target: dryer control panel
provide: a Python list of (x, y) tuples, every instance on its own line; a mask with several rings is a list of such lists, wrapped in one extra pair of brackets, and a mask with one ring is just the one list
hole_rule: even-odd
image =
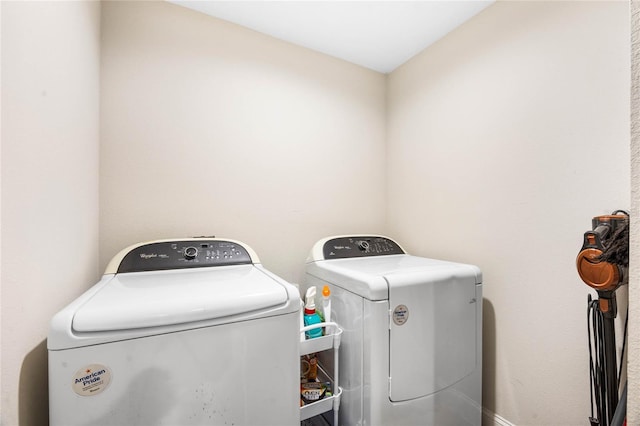
[(324, 259), (333, 259), (363, 257), (387, 255), (406, 254), (396, 242), (388, 238), (379, 236), (348, 236), (346, 237), (338, 237), (327, 240), (324, 244), (323, 249), (323, 253)]
[(117, 269), (117, 273), (163, 270), (218, 266), (238, 264), (253, 264), (251, 257), (245, 248), (237, 242), (221, 240), (193, 239), (195, 240), (182, 240), (154, 242), (135, 247), (124, 256)]

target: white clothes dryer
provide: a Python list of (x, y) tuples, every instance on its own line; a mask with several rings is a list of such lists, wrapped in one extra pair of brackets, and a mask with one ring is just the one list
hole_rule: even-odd
[(209, 238), (180, 240), (165, 240), (135, 245), (124, 250), (110, 262), (101, 280), (52, 319), (48, 340), (50, 424), (54, 426), (87, 425), (299, 425), (299, 322), (300, 302), (298, 290), (260, 265), (258, 257), (250, 247), (238, 241)]
[(326, 237), (315, 244), (307, 261), (304, 287), (329, 285), (331, 290), (332, 317), (343, 329), (340, 351), (340, 384), (343, 390), (339, 414), (340, 425), (414, 425), (457, 426), (482, 424), (482, 277), (479, 267), (408, 255), (394, 240), (381, 236), (356, 236)]

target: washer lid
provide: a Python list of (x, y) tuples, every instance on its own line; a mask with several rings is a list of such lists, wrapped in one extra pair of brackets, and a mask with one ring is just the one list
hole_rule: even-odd
[(233, 321), (233, 316), (286, 305), (289, 296), (283, 285), (253, 265), (235, 265), (218, 267), (117, 274), (94, 296), (78, 308), (73, 317), (72, 329), (77, 332), (89, 332), (112, 331), (164, 326), (229, 317), (229, 322)]

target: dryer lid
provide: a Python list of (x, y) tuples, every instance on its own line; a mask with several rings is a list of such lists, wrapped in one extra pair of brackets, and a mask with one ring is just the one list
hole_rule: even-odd
[(98, 293), (77, 309), (73, 317), (72, 328), (75, 332), (103, 332), (165, 326), (223, 318), (228, 318), (231, 323), (237, 316), (271, 308), (269, 315), (274, 315), (272, 309), (281, 306), (288, 306), (288, 293), (282, 284), (253, 265), (235, 265), (220, 267), (116, 274)]
[(404, 254), (371, 257), (351, 258), (318, 261), (307, 264), (306, 273), (339, 286), (368, 300), (385, 300), (389, 298), (389, 289), (394, 285), (393, 281), (389, 281), (387, 277), (392, 274), (416, 274), (426, 281), (432, 276), (439, 276), (443, 273), (460, 273), (460, 271), (473, 277), (474, 282), (478, 284), (482, 282), (482, 273), (477, 266), (415, 256)]

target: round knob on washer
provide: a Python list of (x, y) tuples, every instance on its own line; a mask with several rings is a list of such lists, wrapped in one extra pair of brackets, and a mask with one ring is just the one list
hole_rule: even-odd
[(192, 260), (195, 259), (198, 253), (198, 251), (196, 247), (191, 246), (184, 249), (184, 258), (188, 260)]
[(368, 241), (363, 240), (358, 242), (358, 246), (361, 251), (367, 252), (370, 246)]

